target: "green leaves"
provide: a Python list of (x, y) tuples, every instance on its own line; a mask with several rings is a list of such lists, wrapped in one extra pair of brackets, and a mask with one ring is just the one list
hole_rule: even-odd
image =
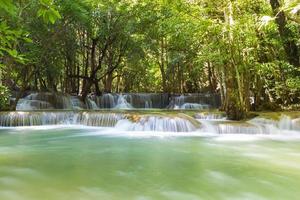
[(9, 104), (9, 99), (10, 93), (7, 87), (2, 85), (1, 83), (0, 85), (0, 110), (3, 110), (8, 108)]
[(10, 15), (14, 15), (16, 11), (16, 8), (12, 1), (13, 0), (0, 0), (0, 12), (3, 11), (9, 14)]
[(31, 41), (28, 37), (28, 33), (24, 31), (20, 30), (12, 29), (4, 22), (0, 22), (0, 55), (2, 55), (6, 54), (12, 58), (17, 62), (24, 64), (26, 62), (26, 58), (25, 60), (24, 55), (18, 53), (17, 49), (15, 48), (16, 44), (20, 41), (31, 42)]
[(42, 7), (38, 10), (37, 15), (38, 17), (42, 17), (45, 23), (49, 23), (53, 24), (59, 19), (61, 19), (61, 16), (57, 10), (56, 10), (52, 0), (40, 0), (41, 6)]

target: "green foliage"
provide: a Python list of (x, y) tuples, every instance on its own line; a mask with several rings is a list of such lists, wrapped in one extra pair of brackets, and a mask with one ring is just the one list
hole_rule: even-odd
[(61, 15), (59, 13), (56, 9), (54, 5), (54, 4), (53, 0), (40, 0), (40, 6), (41, 4), (39, 11), (38, 9), (37, 16), (42, 18), (46, 24), (47, 23), (49, 22), (53, 24), (59, 19), (61, 19)]
[(16, 8), (13, 3), (12, 0), (0, 0), (0, 12), (5, 13), (7, 13), (12, 16), (13, 15), (15, 14), (16, 10)]
[(8, 88), (6, 86), (0, 85), (0, 110), (7, 109), (9, 106), (9, 98), (10, 94)]
[(17, 62), (23, 64), (27, 61), (26, 60), (24, 57), (24, 55), (19, 53), (14, 47), (15, 45), (18, 41), (31, 42), (31, 40), (27, 37), (28, 33), (22, 30), (12, 29), (5, 23), (7, 22), (0, 22), (0, 39), (1, 37), (0, 44), (0, 56), (2, 56), (5, 54), (9, 55), (12, 58)]
[[(0, 52), (2, 67), (6, 66), (5, 76), (19, 88), (35, 90), (57, 90), (70, 93), (99, 92), (167, 92), (171, 93), (194, 92), (220, 92), (223, 97), (224, 108), (229, 105), (238, 112), (246, 112), (250, 109), (249, 97), (255, 97), (256, 108), (269, 104), (289, 104), (299, 102), (299, 69), (290, 62), (285, 46), (286, 42), (294, 42), (299, 50), (300, 45), (299, 2), (295, 0), (287, 1), (280, 1), (281, 5), (280, 11), (284, 12), (287, 22), (285, 26), (289, 33), (283, 39), (278, 28), (276, 18), (269, 1), (233, 0), (199, 0), (189, 1), (181, 0), (167, 1), (157, 0), (127, 1), (105, 0), (48, 0), (22, 1), (0, 0), (0, 9), (4, 14), (0, 21)], [(239, 117), (247, 116), (241, 113)], [(230, 98), (233, 103), (229, 104)]]

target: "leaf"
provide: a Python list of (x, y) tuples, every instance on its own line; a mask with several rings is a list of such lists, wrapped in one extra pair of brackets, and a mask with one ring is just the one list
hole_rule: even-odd
[(33, 43), (32, 39), (26, 37), (22, 39), (24, 40), (24, 41), (28, 43)]
[(18, 55), (18, 53), (16, 49), (10, 49), (12, 50), (8, 49), (6, 51), (9, 55), (13, 57), (17, 57)]
[(16, 8), (12, 1), (10, 0), (0, 0), (0, 11), (2, 10), (7, 13), (11, 15), (12, 16), (16, 14)]
[(45, 14), (45, 10), (42, 8), (38, 10), (37, 15), (39, 17), (43, 16)]
[(49, 12), (48, 14), (48, 18), (51, 23), (54, 24), (56, 20), (56, 17), (51, 13), (53, 12)]
[(61, 19), (61, 16), (58, 11), (53, 8), (50, 9), (50, 10), (52, 13), (56, 18), (57, 19)]

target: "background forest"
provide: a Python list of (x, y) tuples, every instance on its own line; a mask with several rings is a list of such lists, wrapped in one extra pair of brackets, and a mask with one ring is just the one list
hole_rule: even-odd
[(190, 93), (207, 92), (220, 94), (223, 102), (222, 109), (226, 111), (230, 119), (243, 119), (249, 110), (275, 109), (298, 104), (300, 91), (300, 60), (300, 3), (296, 0), (153, 0), (6, 0), (0, 0), (0, 60), (1, 72), (0, 101), (1, 109), (5, 108), (9, 96), (18, 90), (19, 99), (24, 91), (45, 91), (66, 93), (81, 96), (83, 100), (90, 93), (100, 94), (114, 92), (145, 92)]

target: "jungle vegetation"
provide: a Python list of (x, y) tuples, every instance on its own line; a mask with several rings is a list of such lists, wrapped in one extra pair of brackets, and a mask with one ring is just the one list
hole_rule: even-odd
[(0, 0), (0, 65), (1, 69), (0, 104), (4, 107), (10, 94), (16, 91), (20, 94), (27, 90), (59, 92), (78, 95), (84, 100), (89, 93), (100, 94), (110, 92), (150, 92), (183, 93), (204, 92), (219, 93), (222, 98), (222, 108), (231, 119), (243, 119), (249, 110), (275, 109), (279, 106), (287, 106), (299, 104), (300, 88), (300, 4), (298, 0), (155, 0)]

